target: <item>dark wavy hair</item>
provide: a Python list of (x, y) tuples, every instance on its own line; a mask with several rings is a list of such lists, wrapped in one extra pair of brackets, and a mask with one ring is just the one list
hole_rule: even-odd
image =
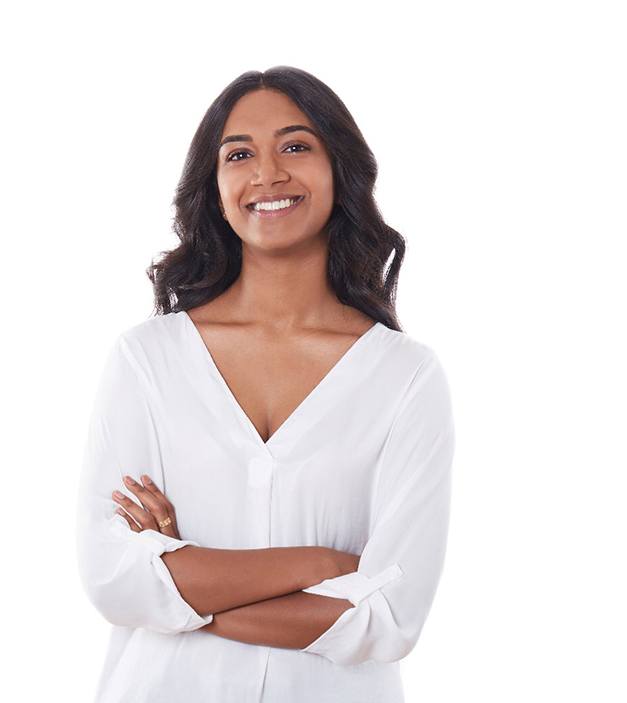
[(146, 272), (152, 283), (155, 300), (153, 314), (164, 314), (190, 309), (217, 297), (236, 280), (241, 270), (242, 242), (219, 211), (216, 173), (219, 145), (225, 123), (235, 103), (248, 92), (266, 88), (280, 91), (290, 98), (311, 121), (328, 150), (332, 165), (335, 203), (326, 227), (328, 234), (327, 277), (340, 302), (359, 310), (390, 328), (403, 331), (396, 316), (395, 301), (399, 270), (405, 253), (405, 238), (384, 222), (373, 195), (378, 169), (374, 156), (344, 103), (327, 85), (306, 71), (288, 66), (275, 66), (263, 72), (249, 71), (239, 76), (222, 91), (210, 106), (194, 134), (172, 204), (176, 207), (172, 226), (181, 243), (171, 251), (161, 252), (162, 258), (151, 263)]

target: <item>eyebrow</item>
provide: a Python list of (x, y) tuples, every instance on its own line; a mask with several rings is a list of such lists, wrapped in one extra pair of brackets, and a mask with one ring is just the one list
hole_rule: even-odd
[[(296, 131), (304, 131), (308, 132), (317, 138), (319, 137), (314, 130), (305, 125), (290, 125), (276, 130), (275, 129), (274, 136), (277, 137)], [(225, 137), (221, 142), (219, 146), (219, 150), (224, 145), (230, 142), (248, 141), (252, 141), (251, 135), (245, 134), (238, 134)]]

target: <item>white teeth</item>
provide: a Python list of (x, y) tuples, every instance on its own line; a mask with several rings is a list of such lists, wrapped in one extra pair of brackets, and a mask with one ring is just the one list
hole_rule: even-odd
[(256, 203), (253, 207), (253, 209), (258, 210), (276, 210), (283, 209), (289, 207), (295, 203), (298, 198), (292, 199), (286, 199), (278, 201)]

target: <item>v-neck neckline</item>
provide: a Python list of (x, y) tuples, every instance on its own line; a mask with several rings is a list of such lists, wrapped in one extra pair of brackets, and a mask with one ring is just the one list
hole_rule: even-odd
[(374, 332), (384, 325), (377, 321), (361, 335), (351, 345), (330, 368), (323, 377), (298, 404), (265, 442), (256, 427), (235, 396), (218, 367), (196, 324), (185, 310), (179, 312), (183, 315), (185, 323), (190, 326), (193, 335), (204, 351), (204, 356), (214, 376), (237, 414), (253, 435), (255, 440), (266, 452), (270, 453), (271, 447), (277, 440), (277, 436), (284, 434), (286, 430), (303, 411), (305, 407), (309, 405), (350, 360), (364, 343), (373, 336)]

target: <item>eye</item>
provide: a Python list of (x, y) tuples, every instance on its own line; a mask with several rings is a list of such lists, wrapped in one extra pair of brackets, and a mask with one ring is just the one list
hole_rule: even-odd
[[(232, 152), (226, 157), (225, 162), (235, 162), (243, 160), (247, 159), (232, 158), (241, 154), (250, 154), (250, 152), (246, 150), (237, 150), (239, 151)], [(294, 152), (288, 152), (291, 153), (300, 153), (303, 151), (309, 151), (312, 149), (310, 147), (304, 144), (298, 143), (294, 143), (286, 146), (285, 151), (295, 147), (299, 147), (299, 150)]]
[(232, 157), (236, 156), (240, 154), (245, 154), (250, 153), (250, 152), (243, 150), (239, 150), (241, 151), (231, 152), (227, 157), (225, 160), (226, 162), (233, 161), (238, 161), (242, 159), (233, 159)]
[[(303, 144), (297, 143), (293, 144), (291, 144), (286, 147), (286, 149), (289, 149), (293, 147), (299, 147), (303, 150), (309, 151), (310, 147)], [(297, 152), (295, 153), (299, 153), (301, 152)]]

